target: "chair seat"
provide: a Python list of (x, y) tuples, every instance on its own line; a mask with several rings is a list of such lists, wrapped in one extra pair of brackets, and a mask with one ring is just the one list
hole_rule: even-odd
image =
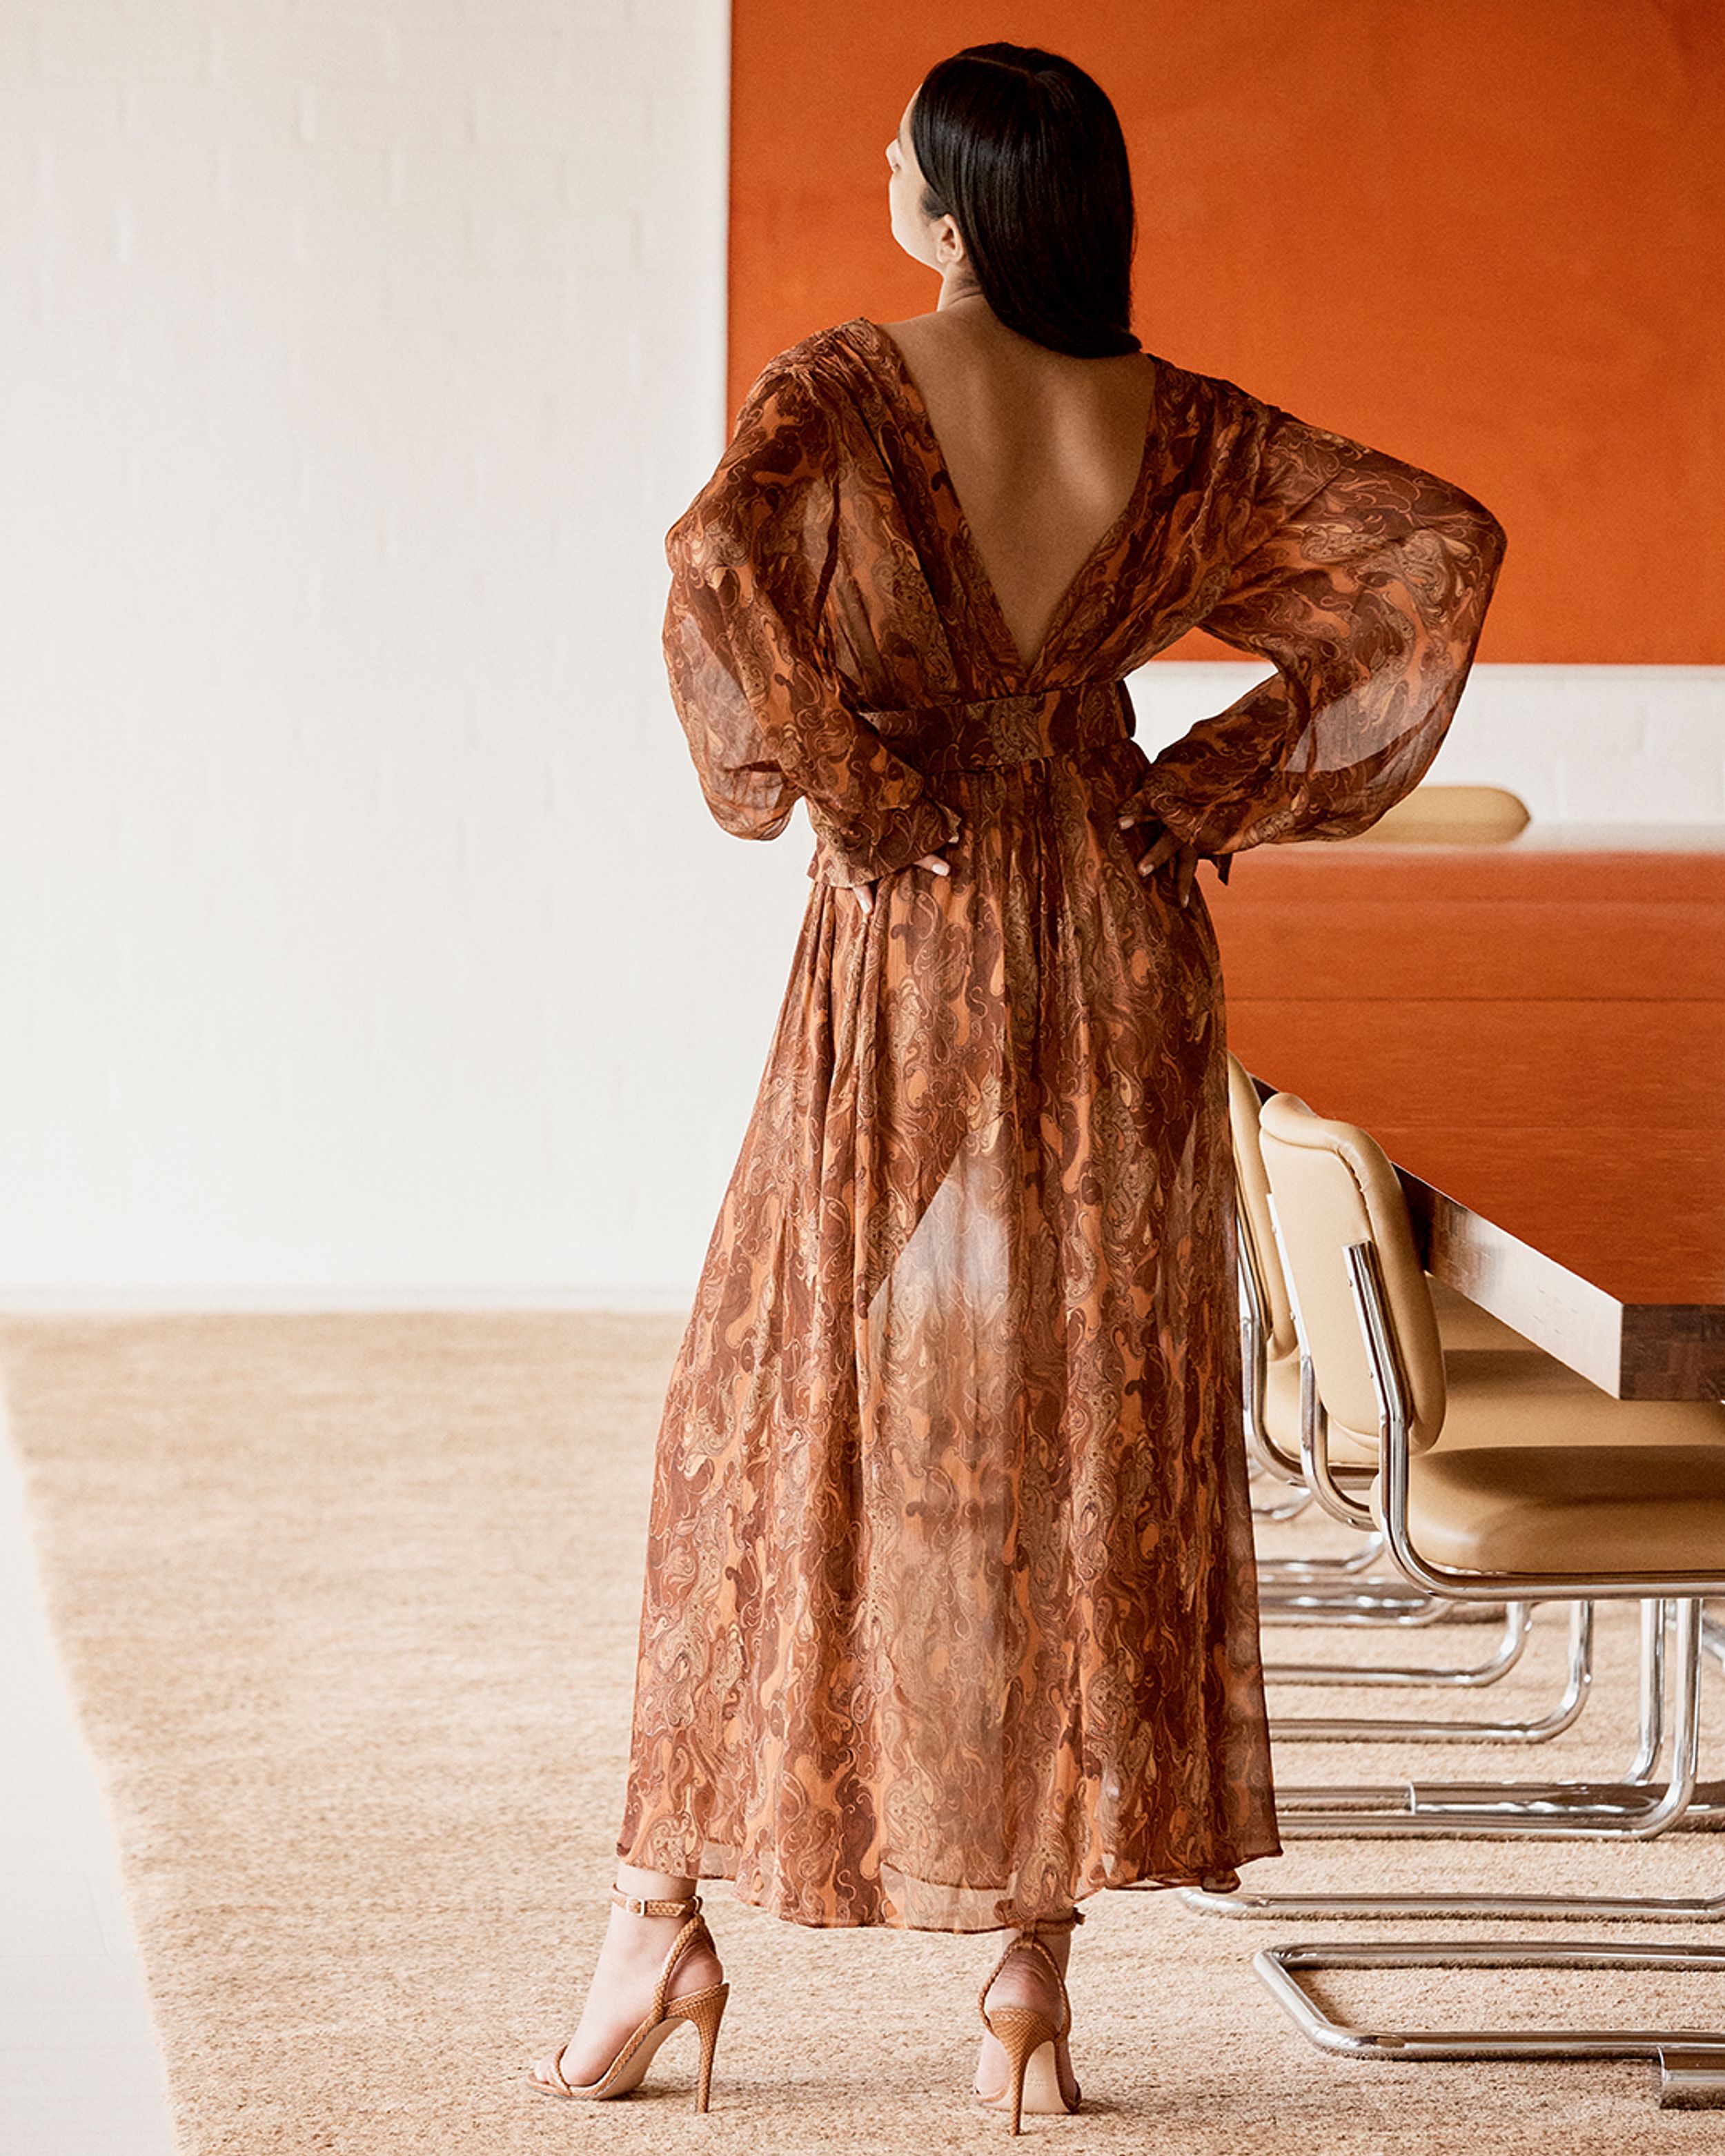
[[(1609, 1409), (1650, 1409), (1637, 1442), (1478, 1444), (1450, 1446), (1448, 1429), (1436, 1447), (1410, 1461), (1409, 1527), (1414, 1551), (1430, 1562), (1456, 1569), (1551, 1574), (1709, 1572), (1725, 1577), (1725, 1408), (1702, 1404), (1629, 1404), (1605, 1401)], [(1655, 1436), (1658, 1419), (1670, 1414), (1672, 1442)]]
[[(1386, 1389), (1405, 1418), (1410, 1554), (1475, 1577), (1485, 1594), (1513, 1592), (1520, 1578), (1559, 1594), (1563, 1578), (1607, 1580), (1629, 1592), (1666, 1595), (1725, 1588), (1725, 1404), (1620, 1402), (1537, 1350), (1456, 1347), (1443, 1341), (1395, 1171), (1369, 1132), (1317, 1116), (1294, 1095), (1277, 1094), (1262, 1105), (1259, 1124), (1286, 1269), (1338, 1453), (1350, 1429), (1355, 1444), (1369, 1455)], [(1358, 1321), (1363, 1301), (1381, 1317), (1394, 1368), (1378, 1364)], [(1372, 1257), (1362, 1275), (1338, 1261), (1363, 1250)], [(1375, 1506), (1382, 1515), (1384, 1476), (1375, 1476)]]
[[(1446, 1372), (1452, 1389), (1500, 1379), (1532, 1391), (1595, 1390), (1586, 1381), (1456, 1291), (1432, 1281), (1431, 1289), (1445, 1351)], [(1296, 1353), (1268, 1360), (1265, 1373), (1264, 1423), (1271, 1440), (1294, 1460), (1301, 1455), (1300, 1360)], [(1378, 1456), (1377, 1435), (1350, 1431), (1332, 1421), (1329, 1457), (1334, 1466), (1353, 1467), (1375, 1466)], [(1490, 1364), (1475, 1359), (1486, 1354), (1498, 1358)]]
[[(1445, 1353), (1447, 1402), (1442, 1430), (1429, 1457), (1482, 1447), (1702, 1445), (1725, 1443), (1725, 1408), (1702, 1402), (1624, 1402), (1605, 1393), (1553, 1358), (1531, 1348), (1512, 1352), (1484, 1348)], [(1377, 1462), (1376, 1435), (1347, 1430), (1332, 1421), (1330, 1427), (1331, 1460), (1346, 1466)]]

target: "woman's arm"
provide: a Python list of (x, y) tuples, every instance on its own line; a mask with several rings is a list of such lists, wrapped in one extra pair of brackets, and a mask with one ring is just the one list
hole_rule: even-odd
[(774, 363), (754, 385), (719, 469), (666, 539), (672, 578), (663, 639), (672, 694), (710, 808), (728, 832), (766, 839), (783, 831), (796, 799), (804, 798), (834, 883), (858, 886), (929, 855), (956, 837), (961, 819), (929, 793), (922, 778), (845, 706), (824, 655), (819, 620), (837, 556), (837, 454), (829, 417), (803, 377)]
[(1260, 404), (1251, 506), (1201, 625), (1224, 641), (1275, 661), (1278, 673), (1162, 752), (1122, 812), (1123, 820), (1159, 822), (1177, 846), (1219, 857), (1267, 841), (1353, 836), (1417, 784), (1439, 747), (1466, 678), (1507, 542), (1502, 525), (1476, 500), (1430, 473)]

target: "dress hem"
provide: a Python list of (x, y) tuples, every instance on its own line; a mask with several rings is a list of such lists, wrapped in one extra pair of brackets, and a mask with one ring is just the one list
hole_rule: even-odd
[[(770, 1898), (754, 1898), (737, 1888), (735, 1868), (727, 1869), (707, 1857), (706, 1868), (682, 1875), (704, 1881), (725, 1880), (732, 1885), (734, 1900), (806, 1928), (822, 1929), (886, 1928), (960, 1936), (1019, 1928), (1038, 1920), (1066, 1913), (1065, 1909), (1046, 1911), (988, 1924), (916, 1925), (890, 1916), (814, 1918), (775, 1905)], [(1192, 1889), (1228, 1893), (1240, 1887), (1238, 1866), (1284, 1854), (1281, 1844), (1276, 1840), (1265, 1847), (1240, 1852), (1233, 1861), (1189, 1874), (1142, 1874), (1130, 1879), (1106, 1881), (1076, 1892), (1071, 1907), (1100, 1892)], [(620, 1861), (631, 1861), (629, 1849), (619, 1843), (617, 1852)], [(986, 1892), (998, 1890), (978, 1887), (952, 1890)]]

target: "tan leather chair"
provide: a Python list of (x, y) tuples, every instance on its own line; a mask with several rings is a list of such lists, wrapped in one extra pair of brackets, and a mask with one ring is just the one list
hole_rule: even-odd
[[(1653, 1790), (1644, 1723), (1643, 1773), (1623, 1784), (1409, 1789), (1405, 1809), (1335, 1810), (1318, 1832), (1650, 1838), (1685, 1816), (1696, 1784), (1702, 1599), (1725, 1587), (1725, 1404), (1619, 1402), (1592, 1389), (1541, 1388), (1522, 1360), (1497, 1383), (1483, 1368), (1463, 1387), (1445, 1356), (1396, 1176), (1382, 1152), (1363, 1130), (1317, 1117), (1293, 1096), (1278, 1095), (1261, 1111), (1265, 1159), (1301, 1342), (1329, 1426), (1315, 1428), (1320, 1450), (1335, 1432), (1376, 1443), (1379, 1462), (1368, 1508), (1405, 1576), (1434, 1591), (1469, 1599), (1525, 1592), (1555, 1599), (1637, 1597), (1659, 1614), (1649, 1636), (1663, 1642), (1666, 1603), (1675, 1604), (1678, 1687), (1667, 1787)], [(1425, 1948), (1401, 1942), (1287, 1943), (1256, 1956), (1256, 1972), (1312, 2040), (1332, 2052), (1408, 2059), (1651, 2056), (1661, 2066), (1661, 2102), (1689, 2108), (1725, 2102), (1725, 2030), (1565, 2028), (1380, 2029), (1337, 2020), (1299, 1981), (1305, 1970), (1472, 1966), (1527, 1970), (1665, 1968), (1725, 1974), (1725, 1953), (1642, 1943), (1618, 1949), (1584, 1943), (1511, 1938)], [(1725, 1896), (1688, 1899), (1473, 1894), (1219, 1897), (1187, 1892), (1189, 1903), (1249, 1915), (1603, 1917), (1725, 1920)], [(1309, 1811), (1282, 1832), (1312, 1830), (1320, 1815)]]
[(1377, 1142), (1358, 1127), (1317, 1116), (1296, 1096), (1281, 1093), (1263, 1105), (1259, 1127), (1282, 1252), (1294, 1277), (1291, 1301), (1328, 1422), (1332, 1453), (1380, 1464), (1386, 1438), (1379, 1389), (1385, 1370), (1362, 1325), (1358, 1275), (1374, 1268), (1404, 1413), (1409, 1525), (1435, 1583), (1442, 1568), (1528, 1575), (1532, 1584), (1560, 1574), (1725, 1573), (1725, 1405), (1703, 1402), (1622, 1402), (1536, 1349), (1446, 1351), (1397, 1177)]
[[(1242, 1353), (1245, 1424), (1250, 1455), (1269, 1476), (1301, 1491), (1301, 1369), (1292, 1310), (1278, 1250), (1260, 1136), (1259, 1088), (1231, 1053), (1227, 1065), (1242, 1277)], [(1351, 1555), (1259, 1557), (1260, 1604), (1267, 1620), (1284, 1625), (1416, 1628), (1486, 1614), (1371, 1573), (1382, 1547), (1375, 1536)], [(1490, 1718), (1276, 1715), (1271, 1727), (1278, 1741), (1548, 1741), (1570, 1727), (1582, 1710), (1591, 1677), (1592, 1612), (1578, 1605), (1573, 1614), (1565, 1674), (1556, 1702), (1532, 1717)], [(1456, 1663), (1373, 1664), (1363, 1674), (1358, 1659), (1268, 1661), (1264, 1675), (1276, 1684), (1477, 1691), (1499, 1681), (1520, 1663), (1531, 1634), (1531, 1606), (1513, 1602), (1504, 1610), (1501, 1635), (1483, 1659)], [(1568, 1381), (1572, 1374), (1486, 1312), (1437, 1281), (1430, 1281), (1445, 1348), (1463, 1382), (1476, 1382), (1487, 1368), (1528, 1381), (1517, 1357), (1547, 1371), (1550, 1384)], [(1356, 1468), (1376, 1470), (1376, 1448), (1337, 1432), (1336, 1450)], [(1285, 1520), (1301, 1508), (1284, 1502), (1258, 1505), (1258, 1519)]]
[[(1291, 1480), (1299, 1474), (1301, 1446), (1300, 1358), (1291, 1306), (1276, 1242), (1260, 1132), (1260, 1099), (1256, 1085), (1235, 1056), (1228, 1055), (1230, 1127), (1236, 1178), (1240, 1241), (1248, 1298), (1254, 1285), (1261, 1306), (1255, 1339), (1259, 1368), (1247, 1370), (1248, 1429), (1259, 1463)], [(1427, 1278), (1445, 1353), (1527, 1354), (1557, 1370), (1563, 1369), (1519, 1334), (1446, 1285)], [(1349, 1445), (1345, 1436), (1337, 1439), (1337, 1457), (1375, 1466), (1375, 1446)]]
[[(1296, 1322), (1321, 1414), (1307, 1414), (1304, 1451), (1327, 1503), (1359, 1526), (1380, 1528), (1395, 1568), (1413, 1584), (1457, 1600), (1651, 1599), (1676, 1603), (1678, 1693), (1671, 1782), (1661, 1795), (1639, 1784), (1549, 1785), (1522, 1805), (1512, 1788), (1444, 1798), (1414, 1790), (1381, 1816), (1401, 1832), (1548, 1832), (1564, 1837), (1656, 1834), (1689, 1809), (1693, 1798), (1702, 1598), (1725, 1590), (1725, 1404), (1617, 1401), (1549, 1363), (1482, 1351), (1463, 1381), (1445, 1354), (1399, 1183), (1384, 1152), (1364, 1131), (1315, 1116), (1302, 1101), (1282, 1093), (1263, 1105), (1260, 1132)], [(1377, 1467), (1331, 1466), (1332, 1445), (1354, 1460), (1371, 1450)], [(1354, 1810), (1335, 1831), (1371, 1831), (1370, 1816)]]
[(1373, 844), (1455, 845), (1504, 844), (1517, 837), (1532, 819), (1522, 799), (1507, 789), (1490, 786), (1421, 784), (1385, 812), (1369, 829), (1351, 839), (1331, 843), (1356, 845)]

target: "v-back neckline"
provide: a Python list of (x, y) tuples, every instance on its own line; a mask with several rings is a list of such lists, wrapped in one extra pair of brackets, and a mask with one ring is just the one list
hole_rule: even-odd
[(891, 383), (927, 445), (935, 475), (950, 505), (950, 522), (956, 546), (964, 559), (971, 588), (991, 616), (1004, 650), (1010, 654), (1016, 670), (1027, 682), (1034, 678), (1052, 651), (1081, 593), (1099, 563), (1117, 542), (1137, 512), (1152, 469), (1159, 384), (1153, 379), (1137, 473), (1126, 504), (1090, 549), (1058, 598), (1038, 647), (1028, 660), (1019, 649), (953, 480), (924, 398), (895, 338), (870, 318), (858, 316), (845, 327), (864, 329), (876, 351), (886, 359)]

